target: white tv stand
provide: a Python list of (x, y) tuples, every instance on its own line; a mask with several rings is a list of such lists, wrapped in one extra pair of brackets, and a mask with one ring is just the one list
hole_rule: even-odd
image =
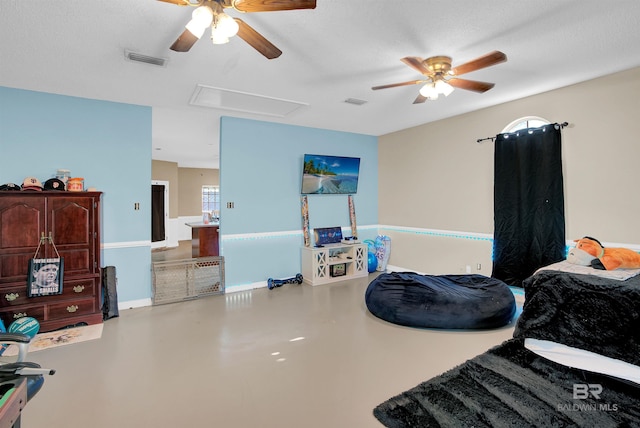
[[(334, 244), (327, 244), (322, 247), (302, 247), (301, 253), (303, 282), (315, 286), (360, 277), (364, 277), (368, 275), (368, 248), (366, 244), (347, 244), (338, 243)], [(344, 275), (337, 276), (341, 268), (344, 263)]]

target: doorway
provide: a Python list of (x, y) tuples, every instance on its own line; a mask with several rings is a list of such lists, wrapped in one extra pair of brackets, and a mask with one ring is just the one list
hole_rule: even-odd
[(151, 248), (159, 248), (167, 246), (167, 233), (169, 213), (168, 214), (169, 206), (169, 181), (159, 181), (153, 180), (151, 188)]

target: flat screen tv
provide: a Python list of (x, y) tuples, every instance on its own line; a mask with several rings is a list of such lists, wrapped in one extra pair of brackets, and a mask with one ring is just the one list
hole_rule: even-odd
[(319, 155), (309, 154), (304, 154), (302, 186), (301, 194), (354, 194), (357, 192), (360, 158)]

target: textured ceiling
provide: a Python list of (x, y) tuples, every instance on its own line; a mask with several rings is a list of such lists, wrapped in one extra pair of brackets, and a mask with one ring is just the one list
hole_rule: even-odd
[[(50, 1), (0, 0), (0, 85), (10, 87), (149, 106), (153, 107), (153, 159), (173, 161), (184, 167), (218, 167), (218, 141), (219, 117), (224, 115), (374, 135), (383, 134), (539, 93), (640, 65), (640, 0), (524, 0), (414, 0), (392, 1), (368, 0), (317, 0), (317, 9), (243, 14), (227, 10), (228, 14), (240, 17), (284, 52), (278, 59), (268, 60), (236, 36), (227, 45), (211, 45), (207, 34), (186, 54), (167, 49), (182, 31), (193, 9), (152, 0), (112, 0), (100, 2), (83, 0)], [(451, 55), (455, 66), (497, 49), (506, 53), (509, 61), (463, 77), (497, 84), (483, 95), (458, 89), (448, 97), (413, 106), (419, 85), (372, 91), (372, 86), (417, 79), (421, 76), (399, 60), (405, 56)], [(285, 117), (193, 106), (188, 104), (198, 84), (303, 104)], [(165, 68), (125, 60), (125, 50), (169, 59)], [(348, 97), (368, 102), (360, 107), (344, 102)]]

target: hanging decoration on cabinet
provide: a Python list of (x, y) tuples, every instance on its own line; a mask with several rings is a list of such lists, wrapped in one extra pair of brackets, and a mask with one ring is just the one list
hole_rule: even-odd
[[(33, 297), (62, 294), (63, 288), (64, 260), (59, 254), (51, 236), (46, 237), (42, 234), (40, 241), (33, 258), (29, 260), (28, 272), (29, 280), (27, 287), (27, 293), (29, 297)], [(45, 246), (47, 242), (53, 247), (56, 257), (46, 258), (37, 258), (44, 242)]]
[(310, 245), (310, 238), (309, 221), (308, 200), (306, 195), (301, 196), (301, 209), (302, 215), (303, 231), (304, 245), (309, 248)]

